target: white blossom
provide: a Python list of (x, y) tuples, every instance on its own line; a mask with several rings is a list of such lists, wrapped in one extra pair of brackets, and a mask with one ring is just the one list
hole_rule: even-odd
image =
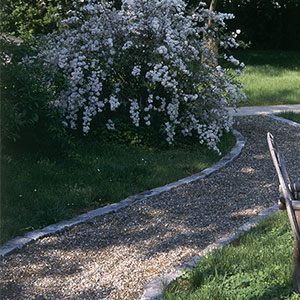
[(134, 66), (133, 70), (132, 70), (131, 74), (136, 77), (137, 76), (139, 76), (141, 71), (141, 66)]
[(139, 117), (139, 106), (137, 100), (133, 100), (129, 99), (130, 103), (131, 103), (130, 107), (130, 111), (129, 111), (131, 119), (133, 120), (133, 124), (138, 127), (139, 125), (140, 118)]
[(110, 118), (106, 124), (107, 129), (110, 130), (114, 130), (115, 129), (115, 125), (113, 121), (112, 121)]
[[(236, 65), (236, 73), (211, 62), (218, 62), (203, 37), (208, 31), (207, 21), (210, 16), (215, 25), (210, 31), (211, 36), (218, 36), (220, 47), (227, 49), (239, 46), (233, 36), (223, 34), (227, 19), (232, 19), (234, 15), (212, 12), (202, 4), (190, 13), (183, 0), (123, 0), (121, 10), (114, 9), (109, 1), (93, 0), (81, 0), (81, 3), (74, 2), (74, 7), (67, 13), (67, 17), (61, 21), (60, 31), (49, 35), (39, 43), (39, 53), (36, 58), (29, 58), (24, 63), (33, 63), (37, 59), (54, 72), (62, 75), (68, 83), (58, 92), (60, 98), (56, 105), (62, 109), (65, 117), (64, 124), (76, 129), (81, 127), (84, 133), (90, 132), (90, 124), (96, 115), (106, 112), (121, 112), (127, 111), (134, 126), (151, 126), (153, 113), (159, 113), (163, 121), (167, 143), (173, 143), (177, 132), (185, 136), (196, 134), (199, 138), (199, 143), (206, 143), (209, 147), (218, 151), (216, 145), (223, 131), (229, 131), (232, 125), (232, 120), (225, 109), (226, 105), (235, 106), (238, 101), (244, 100), (243, 87), (238, 78), (245, 66), (232, 56), (224, 55), (224, 59)], [(115, 122), (110, 119), (106, 123), (106, 127), (111, 130), (115, 129)], [(238, 35), (241, 31), (237, 29), (233, 34)], [(48, 85), (53, 83), (48, 80)]]

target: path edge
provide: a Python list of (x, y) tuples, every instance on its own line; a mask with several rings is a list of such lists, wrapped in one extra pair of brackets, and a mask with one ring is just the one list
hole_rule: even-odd
[[(215, 242), (207, 246), (204, 250), (200, 251), (199, 255), (195, 256), (189, 261), (183, 265), (179, 267), (173, 272), (166, 274), (161, 277), (157, 278), (152, 281), (145, 287), (143, 296), (142, 296), (141, 300), (154, 300), (162, 297), (164, 287), (183, 275), (187, 272), (196, 267), (199, 262), (204, 256), (213, 251), (229, 244), (243, 235), (247, 232), (252, 228), (257, 226), (264, 218), (270, 217), (279, 212), (278, 205), (274, 205), (260, 212), (257, 216), (252, 218), (247, 222), (243, 225), (229, 234), (227, 234), (222, 237)], [(265, 114), (265, 116), (278, 121), (286, 123), (292, 126), (300, 128), (300, 124), (296, 122), (283, 118), (273, 114)]]
[(208, 254), (229, 244), (240, 237), (253, 228), (257, 226), (260, 222), (266, 218), (270, 217), (279, 212), (277, 204), (262, 211), (256, 216), (252, 218), (247, 222), (237, 229), (230, 233), (225, 235), (199, 252), (199, 255), (195, 256), (190, 260), (173, 271), (155, 279), (145, 286), (144, 292), (140, 300), (154, 300), (163, 297), (163, 289), (173, 281), (182, 276), (187, 272), (196, 267), (200, 260), (204, 258)]
[(267, 114), (269, 115), (265, 115), (268, 117), (276, 120), (279, 121), (286, 123), (292, 126), (300, 128), (300, 124), (291, 120), (283, 118), (273, 114)]
[(200, 172), (172, 183), (143, 192), (120, 201), (120, 202), (111, 204), (88, 212), (77, 216), (71, 219), (47, 226), (47, 227), (29, 232), (22, 236), (18, 236), (11, 240), (7, 241), (4, 245), (0, 247), (0, 256), (3, 257), (21, 249), (25, 246), (41, 238), (65, 231), (79, 224), (90, 221), (96, 217), (110, 213), (113, 213), (134, 203), (162, 193), (185, 184), (190, 183), (205, 178), (224, 167), (239, 156), (246, 142), (245, 137), (237, 130), (233, 129), (232, 132), (236, 139), (236, 143), (232, 150), (219, 161), (210, 167)]

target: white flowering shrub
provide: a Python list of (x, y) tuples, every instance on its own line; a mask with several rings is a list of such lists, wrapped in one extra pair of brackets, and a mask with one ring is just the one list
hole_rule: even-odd
[[(222, 68), (204, 38), (207, 33), (207, 21), (210, 11), (202, 6), (191, 12), (186, 11), (186, 4), (180, 0), (124, 0), (120, 10), (114, 9), (107, 1), (83, 0), (74, 4), (74, 9), (68, 12), (68, 18), (61, 22), (59, 31), (47, 36), (45, 41), (41, 43), (40, 59), (55, 72), (62, 73), (69, 83), (60, 91), (58, 104), (63, 110), (66, 122), (72, 129), (81, 128), (84, 133), (88, 133), (94, 120), (101, 119), (109, 130), (115, 130), (117, 126), (116, 121), (120, 115), (127, 116), (129, 121), (138, 128), (142, 127), (155, 128), (164, 135), (167, 142), (172, 145), (177, 136), (187, 136), (196, 135), (199, 141), (218, 151), (216, 145), (223, 131), (229, 131), (232, 125), (232, 121), (225, 108), (228, 104), (235, 106), (237, 102), (245, 97), (242, 91), (243, 86), (237, 79), (244, 65), (231, 56), (223, 58), (236, 65), (236, 71)], [(223, 33), (225, 26), (225, 20), (234, 17), (230, 14), (212, 13), (213, 26), (208, 33), (218, 41), (219, 46), (226, 49), (238, 46), (233, 37), (228, 38)]]

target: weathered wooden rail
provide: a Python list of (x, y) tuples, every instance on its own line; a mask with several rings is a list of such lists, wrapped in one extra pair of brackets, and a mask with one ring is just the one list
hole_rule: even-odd
[(289, 178), (284, 161), (284, 156), (279, 150), (278, 145), (271, 133), (267, 133), (267, 139), (269, 148), (273, 162), (274, 166), (276, 170), (279, 181), (279, 188), (280, 196), (278, 204), (279, 209), (286, 209), (291, 227), (293, 232), (294, 237), (293, 260), (293, 288), (295, 292), (299, 293), (300, 287), (300, 233), (299, 229), (300, 221), (300, 182), (294, 183)]

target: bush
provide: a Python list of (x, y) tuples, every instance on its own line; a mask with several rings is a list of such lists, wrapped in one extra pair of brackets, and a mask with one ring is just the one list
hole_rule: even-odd
[(35, 0), (31, 1), (25, 0), (3, 0), (0, 11), (1, 23), (1, 31), (11, 35), (27, 39), (34, 35), (41, 34), (45, 34), (51, 32), (55, 29), (57, 29), (54, 15), (60, 10), (64, 12), (68, 9), (68, 0), (47, 0), (43, 1)]
[[(300, 26), (300, 4), (299, 0), (249, 0), (245, 1), (237, 0), (224, 0), (218, 2), (217, 11), (232, 13), (237, 17), (228, 23), (229, 28), (233, 31), (237, 28), (241, 29), (241, 33), (240, 38), (246, 43), (251, 42), (251, 46), (256, 49), (290, 49), (295, 50), (300, 49), (300, 43), (298, 37), (297, 39)], [(58, 12), (63, 18), (72, 7), (72, 1), (66, 0), (2, 0), (0, 10), (0, 17), (1, 21), (0, 28), (1, 32), (26, 39), (39, 34), (46, 34), (58, 29), (55, 16)], [(199, 5), (199, 0), (186, 0), (190, 8)], [(119, 10), (121, 6), (121, 0), (112, 0), (113, 5)], [(210, 0), (205, 1), (209, 6)]]
[(60, 25), (60, 31), (50, 34), (44, 39), (39, 40), (40, 48), (37, 58), (57, 73), (61, 73), (69, 84), (60, 92), (58, 106), (62, 108), (66, 122), (73, 129), (81, 128), (83, 133), (87, 134), (91, 128), (103, 123), (110, 130), (116, 129), (117, 120), (120, 115), (124, 116), (137, 128), (151, 128), (163, 135), (169, 144), (173, 144), (177, 137), (196, 135), (200, 143), (205, 143), (211, 148), (217, 149), (216, 144), (224, 130), (229, 131), (233, 122), (224, 107), (229, 104), (235, 106), (237, 102), (245, 97), (242, 92), (242, 85), (237, 79), (243, 65), (231, 56), (223, 57), (236, 65), (236, 72), (230, 71), (217, 64), (217, 59), (208, 44), (208, 36), (218, 40), (220, 46), (226, 49), (238, 46), (233, 37), (223, 34), (225, 26), (224, 20), (232, 18), (232, 15), (212, 13), (213, 25), (208, 31), (207, 21), (211, 12), (200, 6), (190, 14), (182, 0), (124, 1), (120, 10), (116, 10), (108, 2), (90, 1), (77, 3)]
[(26, 55), (33, 54), (31, 49), (25, 44), (17, 45), (2, 38), (1, 41), (1, 80), (0, 84), (1, 94), (1, 142), (4, 151), (33, 151), (47, 153), (59, 153), (72, 143), (67, 133), (67, 129), (62, 124), (62, 117), (59, 109), (49, 105), (54, 100), (51, 90), (46, 88), (42, 79), (46, 72), (41, 66), (34, 64), (19, 64)]
[[(0, 17), (1, 21), (0, 26), (0, 31), (7, 34), (27, 40), (34, 36), (50, 33), (58, 29), (56, 15), (58, 12), (63, 18), (72, 5), (72, 1), (66, 0), (1, 0)], [(120, 0), (114, 0), (114, 7), (120, 7)]]

